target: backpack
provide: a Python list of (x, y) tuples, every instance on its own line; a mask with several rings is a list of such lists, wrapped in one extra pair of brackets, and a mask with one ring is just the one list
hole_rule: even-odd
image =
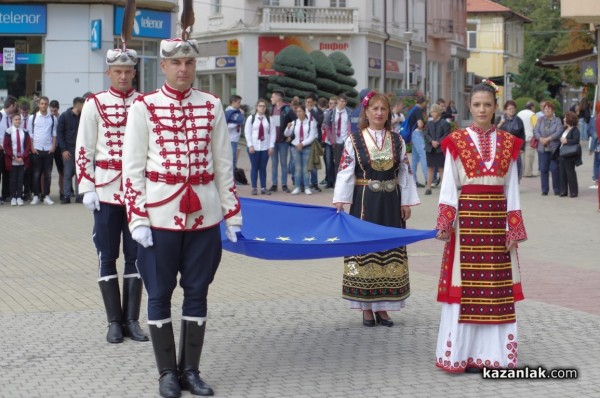
[(409, 124), (411, 117), (418, 106), (418, 105), (415, 104), (411, 109), (405, 119), (400, 130), (400, 134), (406, 143), (410, 143), (411, 141), (412, 132), (414, 131), (418, 123), (418, 121), (412, 126), (409, 125)]
[(246, 176), (244, 170), (240, 168), (236, 168), (234, 173), (235, 181), (240, 184), (243, 185), (248, 185), (248, 181)]
[(225, 111), (226, 122), (227, 124), (231, 123), (235, 123), (239, 125), (243, 124), (244, 120), (243, 115), (240, 109), (230, 109)]

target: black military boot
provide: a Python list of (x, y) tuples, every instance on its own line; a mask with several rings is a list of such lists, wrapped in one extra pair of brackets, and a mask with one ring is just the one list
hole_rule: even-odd
[(193, 395), (206, 396), (210, 396), (214, 395), (214, 390), (199, 377), (199, 366), (205, 333), (206, 321), (200, 327), (197, 321), (182, 320), (181, 325), (180, 343), (179, 366), (181, 385), (182, 390), (187, 390)]
[(161, 397), (168, 398), (176, 398), (181, 397), (181, 389), (177, 370), (176, 355), (176, 351), (172, 323), (168, 322), (159, 327), (150, 323), (149, 330), (153, 347), (158, 371), (160, 375), (159, 380), (159, 393)]
[(119, 289), (118, 278), (116, 277), (106, 280), (100, 280), (99, 285), (102, 295), (109, 325), (108, 326), (108, 330), (106, 338), (109, 343), (119, 343), (123, 342), (122, 319), (122, 314)]
[(141, 278), (137, 277), (131, 277), (127, 278), (123, 278), (123, 300), (122, 300), (124, 320), (123, 327), (123, 333), (125, 337), (129, 337), (133, 340), (138, 341), (149, 341), (148, 337), (141, 328), (139, 324), (139, 317), (142, 294), (143, 284)]

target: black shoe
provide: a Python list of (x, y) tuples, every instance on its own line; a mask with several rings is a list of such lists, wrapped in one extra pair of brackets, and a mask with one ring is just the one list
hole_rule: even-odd
[(563, 197), (567, 197), (567, 193), (560, 193), (560, 195), (558, 196)]
[(99, 285), (103, 300), (107, 316), (107, 320), (109, 324), (106, 338), (109, 343), (123, 343), (122, 320), (122, 315), (121, 300), (119, 288), (118, 279), (115, 277), (107, 280), (99, 280)]
[(577, 197), (579, 195), (577, 194), (571, 194), (570, 197), (573, 198)]
[(434, 185), (436, 187), (438, 187), (441, 182), (441, 181), (439, 178), (435, 180)]
[(166, 370), (160, 375), (159, 382), (159, 393), (161, 397), (168, 398), (177, 398), (181, 397), (181, 389), (179, 380), (177, 372), (172, 370)]
[(328, 184), (326, 187), (326, 189), (334, 189), (335, 185), (334, 187), (334, 184)]
[(466, 368), (465, 369), (465, 373), (470, 373), (475, 374), (482, 373), (483, 371), (483, 369), (476, 367), (468, 367)]
[(261, 195), (271, 195), (272, 191), (270, 190), (267, 191), (265, 188), (262, 188), (261, 191)]
[(190, 391), (191, 395), (208, 396), (214, 396), (214, 390), (206, 383), (200, 378), (198, 371), (186, 371), (182, 373), (180, 379), (181, 385), (181, 389), (186, 391)]
[(560, 192), (554, 192), (555, 197), (556, 196), (559, 196), (560, 194)]
[(548, 194), (548, 192), (542, 192), (542, 194), (541, 192), (542, 196), (547, 196)]
[(81, 195), (77, 195), (75, 202), (78, 203), (82, 203), (83, 201), (83, 196)]
[(61, 205), (62, 204), (70, 204), (71, 202), (71, 201), (70, 197), (65, 197), (60, 200)]
[(375, 319), (373, 319), (369, 320), (365, 319), (364, 314), (364, 310), (363, 313), (363, 325), (369, 327), (374, 327), (375, 325)]
[(290, 190), (289, 190), (287, 185), (282, 185), (282, 191), (286, 193), (290, 193)]
[(123, 317), (124, 321), (123, 326), (123, 335), (130, 338), (135, 341), (149, 341), (148, 337), (139, 325), (139, 317), (143, 285), (142, 279), (137, 277), (123, 277), (123, 286), (122, 309)]
[(422, 184), (418, 182), (417, 181), (416, 185), (418, 188), (422, 188), (426, 186)]
[(322, 191), (316, 183), (309, 188), (313, 191), (320, 192)]
[(62, 201), (66, 198), (64, 194), (60, 194), (59, 197), (59, 198), (62, 204)]
[(325, 186), (327, 185), (327, 181), (325, 179), (321, 181), (318, 185)]
[(277, 185), (273, 185), (269, 188), (269, 192), (277, 192), (278, 188), (277, 189)]
[(383, 319), (378, 312), (375, 312), (375, 316), (376, 320), (377, 323), (382, 325), (383, 326), (392, 327), (394, 323), (393, 322), (391, 319)]
[(431, 195), (432, 193), (431, 189), (426, 189), (425, 194), (426, 195)]

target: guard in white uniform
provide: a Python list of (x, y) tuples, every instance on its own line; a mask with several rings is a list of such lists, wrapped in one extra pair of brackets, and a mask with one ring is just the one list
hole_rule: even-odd
[[(132, 49), (121, 48), (108, 50), (106, 60), (108, 67), (107, 74), (112, 86), (107, 90), (89, 96), (82, 110), (76, 144), (76, 170), (80, 193), (84, 195), (83, 203), (94, 215), (94, 225), (93, 238), (98, 254), (99, 262), (99, 284), (107, 315), (109, 325), (107, 340), (112, 343), (119, 343), (123, 341), (123, 336), (128, 336), (137, 341), (148, 341), (148, 337), (141, 329), (138, 323), (143, 286), (141, 278), (136, 268), (137, 244), (132, 238), (128, 228), (122, 183), (122, 166), (123, 144), (129, 106), (139, 94), (132, 87), (137, 59), (137, 53)], [(121, 305), (117, 268), (116, 263), (120, 250), (121, 237), (122, 235), (125, 266), (123, 274), (123, 300)]]
[[(182, 388), (196, 395), (213, 395), (213, 389), (199, 377), (199, 366), (206, 326), (208, 289), (220, 262), (222, 249), (219, 224), (225, 218), (229, 240), (236, 241), (235, 233), (241, 230), (242, 219), (233, 174), (232, 152), (222, 104), (216, 96), (192, 88), (196, 69), (196, 57), (200, 56), (196, 40), (189, 40), (184, 24), (184, 39), (163, 40), (160, 47), (161, 65), (167, 81), (159, 90), (139, 97), (131, 107), (125, 135), (123, 163), (123, 177), (129, 226), (133, 237), (140, 245), (137, 264), (148, 294), (148, 324), (160, 378), (159, 392), (162, 397), (180, 397)], [(178, 273), (180, 286), (184, 289), (183, 298), (179, 359), (177, 363), (171, 313), (171, 297), (176, 286)]]

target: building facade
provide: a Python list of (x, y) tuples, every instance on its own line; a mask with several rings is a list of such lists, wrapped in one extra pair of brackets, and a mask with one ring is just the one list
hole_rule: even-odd
[[(201, 43), (201, 52), (205, 57), (198, 59), (197, 70), (197, 87), (217, 94), (227, 100), (232, 93), (241, 95), (245, 103), (253, 105), (258, 98), (267, 96), (267, 77), (276, 73), (272, 67), (275, 56), (288, 45), (295, 44), (308, 51), (320, 50), (327, 54), (340, 50), (351, 60), (355, 78), (358, 82), (356, 89), (369, 88), (387, 92), (395, 92), (408, 88), (425, 92), (427, 67), (426, 20), (426, 0), (392, 0), (380, 1), (344, 0), (210, 0), (194, 3), (196, 20), (192, 36)], [(237, 56), (228, 55), (227, 46), (228, 40), (237, 40), (239, 52)]]
[[(109, 83), (105, 73), (106, 69), (105, 58), (107, 49), (114, 48), (119, 42), (124, 2), (116, 0), (62, 0), (58, 2), (34, 0), (24, 1), (3, 0), (0, 6), (0, 46), (3, 58), (0, 64), (0, 100), (8, 95), (32, 97), (36, 93), (59, 101), (62, 110), (72, 105), (73, 98), (89, 91), (94, 92), (106, 89)], [(132, 40), (127, 47), (135, 49), (140, 57), (134, 84), (139, 91), (150, 91), (160, 86), (164, 80), (159, 64), (158, 52), (160, 40), (172, 36), (176, 26), (177, 0), (137, 0), (137, 9)]]
[(510, 77), (511, 73), (518, 74), (518, 67), (523, 59), (524, 49), (524, 24), (531, 23), (530, 19), (490, 0), (467, 0), (467, 46), (471, 54), (467, 64), (467, 71), (484, 78), (490, 78), (500, 82), (501, 90), (499, 97), (502, 103), (512, 98), (510, 89), (511, 85)]
[(466, 34), (467, 0), (428, 0), (427, 25), (427, 39), (428, 43), (427, 60), (427, 79), (428, 83), (427, 92), (432, 101), (443, 98), (447, 105), (450, 100), (454, 101), (457, 107), (460, 120), (465, 120), (469, 118), (467, 102), (470, 88), (474, 82), (472, 74), (467, 80), (467, 60), (470, 54), (466, 47)]

